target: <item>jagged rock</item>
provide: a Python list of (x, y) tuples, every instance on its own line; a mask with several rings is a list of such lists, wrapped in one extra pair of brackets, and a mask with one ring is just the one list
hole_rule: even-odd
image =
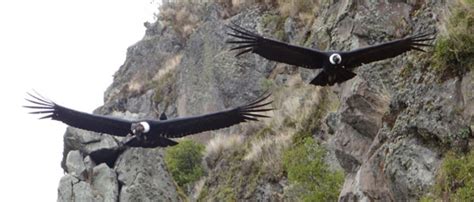
[[(64, 136), (64, 144), (63, 159), (62, 163), (64, 171), (67, 171), (66, 164), (66, 158), (70, 151), (76, 150), (81, 151), (84, 155), (88, 155), (95, 152), (94, 157), (99, 156), (96, 159), (92, 158), (97, 165), (103, 162), (110, 162), (110, 158), (104, 154), (100, 156), (100, 151), (112, 151), (119, 150), (118, 138), (114, 137), (110, 135), (97, 133), (83, 130), (71, 127), (68, 127)], [(114, 154), (114, 153), (108, 152)]]
[(73, 185), (73, 196), (71, 201), (80, 201), (91, 202), (96, 201), (96, 198), (94, 196), (93, 191), (89, 183), (83, 181), (79, 181), (78, 183)]
[(339, 116), (341, 121), (349, 125), (360, 134), (373, 139), (382, 125), (382, 117), (388, 109), (389, 102), (388, 95), (377, 92), (374, 87), (359, 78), (356, 78), (344, 85), (348, 86), (342, 91), (341, 95), (342, 105), (339, 110), (340, 114)]
[(183, 47), (183, 41), (173, 29), (167, 27), (162, 30), (161, 35), (151, 36), (147, 36), (142, 40), (128, 48), (126, 59), (124, 63), (115, 74), (113, 83), (107, 89), (104, 96), (104, 106), (108, 111), (117, 110), (122, 112), (127, 110), (125, 107), (130, 97), (140, 96), (144, 92), (153, 87), (153, 85), (150, 85), (152, 81), (158, 79), (153, 77), (161, 70), (165, 68), (166, 62), (177, 54)]
[[(104, 164), (101, 164), (93, 168), (85, 169), (86, 166), (82, 167), (84, 173), (88, 172), (92, 173), (90, 177), (84, 178), (76, 176), (75, 171), (69, 171), (70, 173), (61, 178), (58, 191), (58, 201), (118, 201), (118, 190), (119, 185), (115, 171)], [(68, 156), (68, 160), (73, 158), (77, 159), (80, 156), (80, 162), (72, 162), (72, 163), (85, 165), (82, 161), (82, 156), (76, 151), (71, 151)], [(68, 169), (70, 169), (70, 161), (68, 161)]]
[(122, 201), (181, 201), (179, 200), (175, 185), (170, 175), (165, 168), (161, 149), (150, 149), (132, 148), (127, 150), (121, 155), (120, 155), (115, 168), (118, 176), (118, 180), (121, 185), (120, 196), (119, 200)]
[(395, 201), (404, 201), (411, 200), (415, 198), (420, 198), (424, 192), (429, 191), (429, 188), (433, 185), (437, 169), (440, 163), (440, 159), (438, 153), (424, 146), (421, 140), (414, 138), (407, 138), (386, 145), (383, 152), (386, 156), (385, 157), (384, 173), (386, 178), (392, 182), (389, 184), (392, 195), (393, 194)]
[(92, 177), (92, 186), (97, 193), (98, 197), (100, 198), (99, 201), (118, 201), (119, 191), (119, 186), (117, 178), (117, 175), (114, 170), (110, 168), (105, 164), (101, 164), (93, 168)]
[(59, 202), (66, 201), (72, 201), (73, 197), (73, 185), (79, 182), (79, 179), (71, 175), (66, 175), (62, 177), (59, 184), (58, 193), (58, 197), (57, 201)]
[(88, 201), (92, 202), (96, 200), (93, 194), (93, 191), (89, 183), (80, 180), (72, 175), (64, 175), (66, 176), (62, 177), (60, 183), (58, 193), (58, 200), (59, 202), (80, 201)]
[(87, 178), (87, 168), (84, 163), (83, 157), (79, 151), (75, 150), (71, 151), (70, 151), (67, 156), (66, 163), (67, 172), (72, 175), (77, 177), (83, 180)]

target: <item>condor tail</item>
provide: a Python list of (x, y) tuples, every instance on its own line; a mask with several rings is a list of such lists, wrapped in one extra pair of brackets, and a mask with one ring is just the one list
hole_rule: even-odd
[(339, 70), (333, 71), (329, 73), (327, 71), (323, 70), (309, 83), (318, 86), (324, 86), (328, 85), (331, 86), (335, 84), (336, 83), (340, 84), (341, 83), (351, 79), (356, 76), (356, 74), (348, 70), (340, 68)]

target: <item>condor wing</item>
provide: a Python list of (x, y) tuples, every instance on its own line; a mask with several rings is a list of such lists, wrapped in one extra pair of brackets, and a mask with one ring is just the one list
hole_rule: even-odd
[(432, 46), (426, 42), (434, 39), (434, 32), (430, 33), (421, 34), (381, 44), (368, 47), (362, 48), (347, 52), (342, 52), (341, 55), (343, 64), (345, 68), (354, 68), (363, 64), (367, 64), (372, 62), (386, 59), (394, 57), (408, 51), (415, 50), (425, 52), (421, 47)]
[[(160, 134), (161, 137), (170, 138), (174, 138), (181, 137), (206, 131), (215, 130), (227, 127), (249, 121), (256, 121), (260, 118), (264, 118), (269, 116), (260, 114), (260, 112), (264, 112), (272, 110), (272, 109), (268, 107), (273, 101), (265, 102), (263, 101), (271, 95), (267, 94), (248, 104), (234, 108), (214, 113), (204, 115), (166, 120), (152, 123), (150, 134)], [(152, 131), (155, 129), (160, 131)]]
[(248, 52), (253, 52), (269, 60), (285, 63), (311, 69), (322, 68), (323, 62), (327, 57), (324, 53), (317, 50), (298, 46), (263, 37), (239, 26), (234, 24), (235, 25), (227, 27), (234, 32), (227, 34), (234, 37), (237, 39), (235, 40), (230, 40), (225, 42), (228, 43), (238, 45), (230, 49), (233, 50), (239, 50), (236, 57)]
[(132, 121), (130, 121), (118, 118), (107, 116), (98, 115), (81, 112), (61, 106), (39, 95), (33, 95), (29, 93), (27, 94), (31, 97), (26, 99), (31, 104), (23, 107), (35, 110), (29, 113), (32, 114), (40, 114), (45, 115), (39, 119), (43, 119), (50, 118), (54, 120), (60, 121), (70, 126), (86, 130), (118, 136), (125, 136), (130, 133)]

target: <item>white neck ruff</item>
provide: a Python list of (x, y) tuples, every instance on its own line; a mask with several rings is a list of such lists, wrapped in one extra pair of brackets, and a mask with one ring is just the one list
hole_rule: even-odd
[(139, 123), (144, 127), (144, 129), (143, 133), (146, 133), (150, 131), (150, 126), (147, 122), (143, 121)]

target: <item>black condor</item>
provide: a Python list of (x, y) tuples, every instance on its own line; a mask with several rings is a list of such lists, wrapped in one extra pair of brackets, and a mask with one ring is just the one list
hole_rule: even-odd
[(215, 130), (227, 127), (249, 121), (256, 121), (260, 118), (266, 118), (267, 116), (259, 113), (273, 110), (269, 106), (273, 101), (265, 101), (270, 95), (270, 93), (265, 93), (260, 97), (248, 104), (233, 108), (213, 113), (196, 116), (185, 117), (173, 119), (167, 119), (163, 113), (159, 120), (139, 120), (135, 121), (109, 116), (85, 113), (64, 107), (53, 102), (39, 95), (27, 94), (31, 97), (26, 99), (31, 104), (23, 107), (29, 108), (34, 110), (29, 114), (44, 114), (40, 119), (50, 118), (54, 120), (60, 121), (70, 126), (86, 130), (118, 136), (123, 136), (132, 137), (125, 140), (124, 144), (131, 147), (139, 147), (148, 148), (172, 146), (178, 143), (168, 138), (177, 138), (206, 131)]
[(228, 40), (227, 43), (238, 45), (230, 50), (240, 50), (236, 56), (249, 52), (255, 53), (267, 59), (288, 64), (311, 69), (324, 69), (309, 83), (319, 86), (332, 85), (346, 81), (357, 75), (351, 71), (356, 67), (372, 62), (394, 57), (411, 50), (415, 50), (425, 52), (421, 47), (432, 46), (424, 42), (433, 40), (435, 32), (416, 35), (380, 44), (348, 51), (330, 51), (326, 52), (315, 49), (293, 45), (258, 35), (235, 24), (232, 25), (227, 27), (233, 32), (227, 34), (239, 40)]

